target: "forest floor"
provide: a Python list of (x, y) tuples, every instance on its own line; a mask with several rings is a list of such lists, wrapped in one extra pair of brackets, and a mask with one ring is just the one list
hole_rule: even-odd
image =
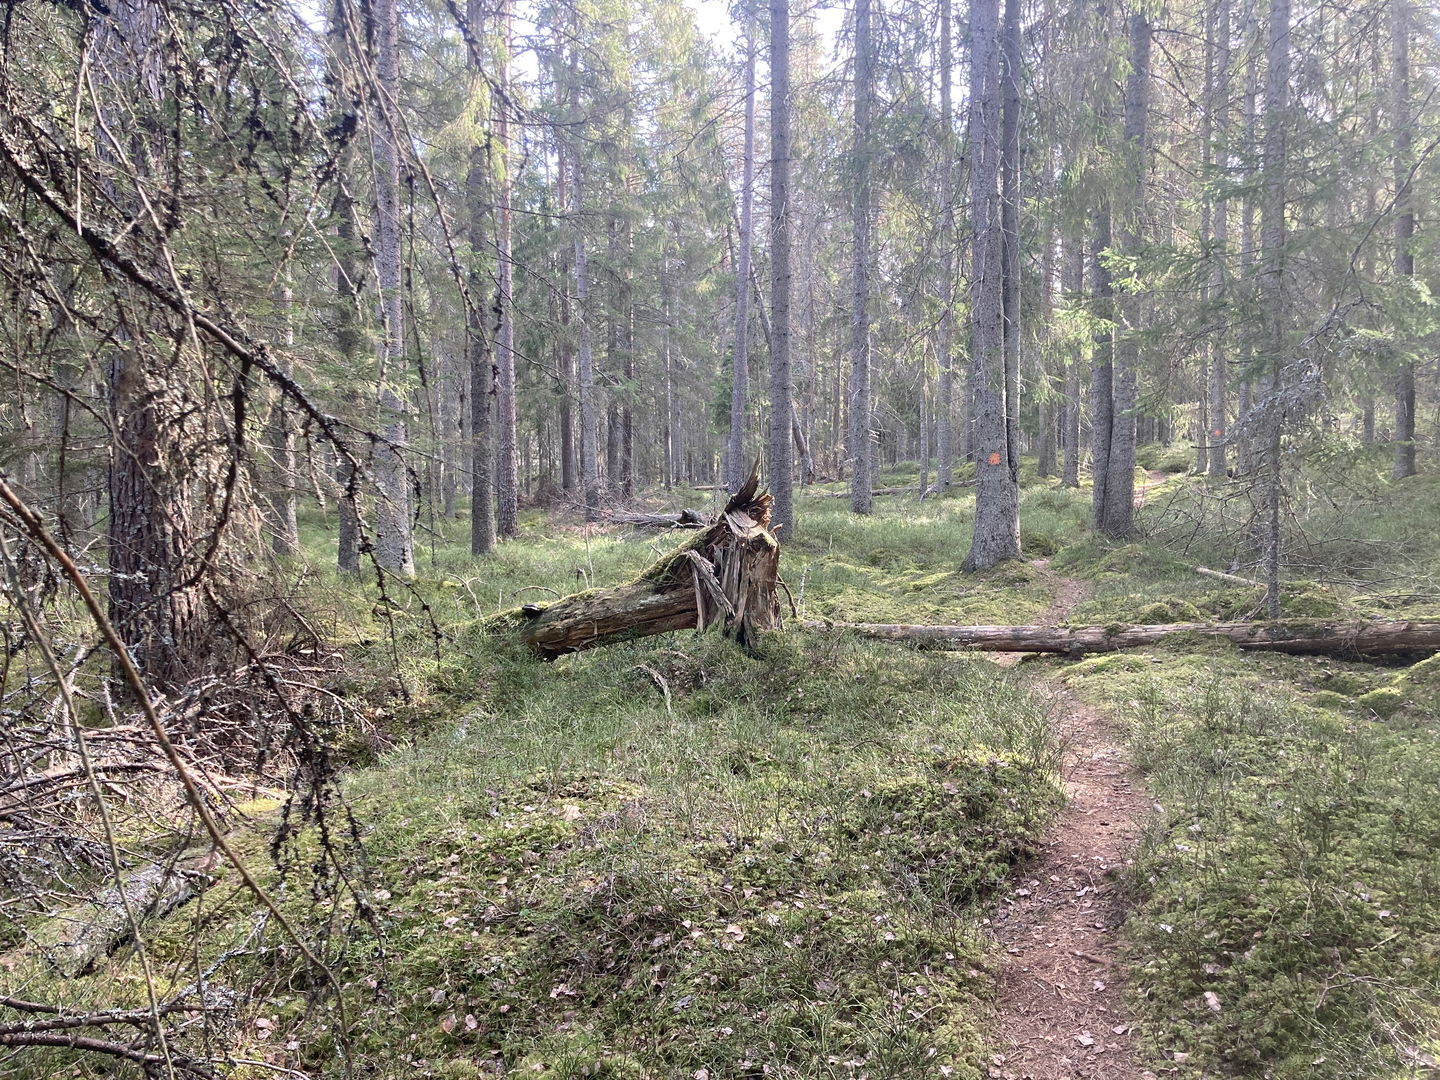
[[(342, 986), (343, 1014), (274, 922), (228, 879), (145, 934), (145, 961), (123, 949), (85, 978), (65, 980), (28, 959), (4, 970), (5, 992), (76, 1008), (145, 1007), (148, 986), (165, 993), (205, 979), (231, 996), (189, 1048), (263, 1063), (231, 1075), (342, 1076), (347, 1058), (371, 1080), (469, 1080), (538, 1075), (554, 1080), (982, 1080), (1128, 1077), (1431, 1080), (1440, 1036), (1440, 659), (1412, 666), (1287, 657), (1198, 642), (1079, 659), (994, 657), (921, 650), (837, 635), (775, 634), (753, 658), (714, 636), (679, 633), (538, 663), (484, 633), (483, 618), (527, 598), (627, 580), (676, 542), (675, 533), (604, 527), (530, 511), (520, 539), (473, 561), (460, 525), (438, 522), (416, 591), (382, 610), (349, 581), (322, 577), (309, 585), (310, 618), (346, 651), (349, 695), (368, 704), (333, 747), (350, 767), (343, 794), (355, 828), (301, 829), (273, 850), (274, 800), (236, 808), (237, 843), (295, 926), (319, 943)], [(1026, 560), (973, 576), (955, 570), (974, 495), (877, 500), (872, 518), (854, 518), (840, 498), (800, 497), (803, 530), (785, 545), (784, 573), (805, 618), (914, 623), (1157, 622), (1247, 617), (1256, 591), (1195, 575), (1194, 564), (1244, 565), (1245, 501), (1231, 490), (1153, 468), (1136, 482), (1142, 540), (1114, 545), (1087, 535), (1088, 495), (1028, 479), (1020, 506)], [(1440, 482), (1386, 489), (1367, 474), (1302, 519), (1310, 577), (1286, 580), (1287, 615), (1440, 615)], [(83, 1053), (30, 1050), (13, 1076), (86, 1074)], [(305, 522), (309, 566), (331, 558), (332, 521)], [(701, 505), (716, 493), (674, 492), (652, 506)]]
[[(1004, 955), (997, 983), (995, 1040), (1000, 1049), (988, 1061), (989, 1076), (1006, 1080), (1132, 1080), (1140, 1075), (1122, 994), (1124, 978), (1117, 936), (1129, 906), (1116, 872), (1130, 862), (1148, 800), (1143, 781), (1130, 765), (1121, 735), (1105, 712), (1078, 699), (1058, 678), (1039, 676), (1038, 681), (1055, 723), (1055, 737), (1062, 749), (1062, 775), (1066, 802), (1040, 842), (1037, 857), (1019, 865), (993, 916), (992, 933)], [(1054, 589), (1054, 599), (1037, 620), (1042, 625), (1064, 624), (1088, 591), (1084, 582), (1056, 574), (1043, 557), (1033, 563)], [(1136, 492), (1137, 505), (1169, 476), (1153, 470)], [(1020, 654), (988, 654), (992, 661), (1008, 667), (1018, 662)]]

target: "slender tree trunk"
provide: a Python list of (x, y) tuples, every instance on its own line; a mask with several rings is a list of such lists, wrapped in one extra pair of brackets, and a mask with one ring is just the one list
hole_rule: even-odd
[[(1228, 197), (1230, 145), (1229, 130), (1231, 0), (1219, 0), (1215, 21), (1215, 77), (1212, 99), (1214, 114), (1215, 167), (1219, 184), (1215, 197), (1213, 217), (1213, 258), (1210, 282), (1212, 303), (1223, 305), (1226, 293), (1229, 234), (1229, 202)], [(1208, 397), (1208, 435), (1205, 441), (1208, 452), (1208, 473), (1214, 479), (1223, 479), (1227, 473), (1228, 426), (1226, 420), (1228, 375), (1227, 370), (1228, 336), (1220, 325), (1211, 331)]]
[(572, 216), (573, 220), (575, 320), (578, 326), (578, 373), (581, 429), (580, 466), (586, 521), (596, 520), (600, 498), (598, 454), (599, 445), (598, 414), (594, 373), (591, 319), (588, 304), (588, 270), (584, 224), (583, 178), (579, 149), (576, 145), (572, 150)]
[[(360, 275), (354, 219), (354, 205), (345, 183), (349, 154), (341, 158), (334, 208), (337, 224), (336, 285), (336, 349), (345, 371), (358, 370), (361, 364), (361, 343), (359, 329)], [(338, 540), (337, 569), (343, 574), (359, 573), (360, 567), (360, 524), (359, 501), (360, 476), (352, 463), (342, 458), (337, 465), (336, 481), (339, 491), (337, 502), (338, 518)], [(348, 405), (358, 406), (357, 396), (352, 391), (341, 394)]]
[(497, 17), (500, 36), (499, 87), (497, 110), (496, 138), (500, 159), (500, 180), (498, 204), (498, 285), (500, 312), (500, 326), (496, 352), (498, 430), (496, 464), (497, 527), (500, 535), (508, 538), (518, 535), (518, 420), (514, 342), (515, 310), (513, 290), (512, 211), (513, 182), (510, 139), (511, 85), (510, 79), (513, 12), (512, 0), (498, 0)]
[[(1062, 481), (1063, 486), (1075, 488), (1079, 486), (1081, 390), (1081, 375), (1082, 361), (1081, 348), (1078, 342), (1072, 346), (1066, 364), (1063, 434), (1064, 450)], [(1077, 237), (1071, 239), (1064, 266), (1064, 288), (1072, 305), (1078, 304), (1082, 296), (1084, 284), (1085, 255), (1083, 244)]]
[[(299, 540), (296, 493), (298, 484), (295, 436), (286, 397), (279, 395), (270, 412), (269, 441), (274, 460), (275, 483), (269, 495), (273, 524), (271, 541), (273, 553), (282, 557), (292, 557), (299, 552)], [(281, 338), (285, 354), (280, 363), (288, 374), (291, 366), (290, 356), (294, 347), (293, 293), (287, 270), (277, 293), (277, 304), (282, 321)]]
[(1019, 179), (1020, 173), (1021, 65), (1020, 0), (1005, 0), (1001, 42), (1001, 145), (1000, 158), (1003, 327), (1004, 333), (1004, 417), (1007, 467), (1016, 490), (1017, 515), (1020, 460), (1019, 437), (1019, 378), (1021, 358), (1020, 207)]
[[(492, 172), (488, 138), (478, 133), (470, 149), (466, 182), (466, 203), (470, 256), (468, 287), (466, 353), (468, 361), (471, 420), (471, 553), (478, 556), (490, 553), (496, 540), (493, 510), (494, 494), (494, 433), (495, 365), (485, 301), (486, 281), (481, 269), (483, 253), (489, 249), (490, 229), (494, 222), (490, 178)], [(467, 19), (473, 32), (481, 38), (486, 14), (481, 0), (468, 0)], [(484, 78), (480, 57), (472, 48), (469, 59), (473, 81), (479, 86)], [(476, 117), (477, 132), (483, 130), (486, 118)], [(497, 296), (497, 304), (503, 304), (503, 297)]]
[[(1138, 291), (1127, 291), (1120, 305), (1124, 326), (1115, 343), (1108, 436), (1103, 474), (1096, 465), (1095, 529), (1109, 537), (1124, 538), (1134, 534), (1134, 477), (1136, 446), (1137, 373), (1139, 358), (1137, 335), (1143, 320), (1144, 302)], [(1124, 158), (1131, 196), (1121, 231), (1120, 247), (1129, 256), (1139, 255), (1142, 242), (1142, 217), (1145, 198), (1146, 138), (1151, 27), (1144, 15), (1132, 14), (1129, 19), (1131, 70), (1126, 83), (1124, 109)]]
[(1098, 528), (1104, 512), (1114, 430), (1114, 392), (1115, 316), (1113, 286), (1110, 273), (1104, 260), (1112, 241), (1109, 202), (1103, 198), (1094, 213), (1094, 240), (1091, 260), (1092, 294), (1095, 300), (1095, 317), (1098, 322), (1112, 324), (1096, 330), (1094, 335), (1090, 393), (1091, 461), (1092, 481), (1092, 523)]
[[(1040, 477), (1049, 478), (1055, 474), (1056, 425), (1053, 410), (1049, 375), (1045, 361), (1046, 351), (1033, 334), (1031, 340), (1034, 353), (1034, 369), (1036, 377), (1038, 426), (1037, 472)], [(1047, 328), (1053, 321), (1053, 299), (1056, 241), (1053, 217), (1047, 222), (1044, 234), (1045, 244), (1041, 261), (1041, 285), (1038, 324)]]
[(851, 512), (868, 515), (872, 508), (872, 410), (869, 271), (871, 239), (871, 157), (870, 134), (873, 91), (873, 51), (870, 0), (855, 0), (854, 109), (852, 183), (853, 289), (852, 312), (849, 454), (851, 461)]
[(376, 74), (380, 96), (372, 104), (376, 217), (376, 255), (379, 310), (382, 331), (379, 403), (381, 439), (375, 450), (373, 466), (378, 489), (374, 555), (380, 567), (409, 578), (414, 572), (411, 492), (406, 462), (408, 409), (403, 385), (406, 375), (400, 240), (401, 225), (399, 145), (390, 106), (399, 99), (398, 37), (399, 24), (396, 0), (373, 0), (377, 55)]
[[(1394, 164), (1396, 217), (1395, 224), (1395, 275), (1406, 282), (1414, 276), (1413, 240), (1415, 219), (1410, 179), (1413, 134), (1410, 113), (1409, 0), (1392, 0)], [(1417, 470), (1416, 443), (1416, 364), (1408, 354), (1409, 342), (1402, 342), (1402, 360), (1396, 376), (1396, 400), (1394, 478), (1399, 479), (1415, 475)]]
[(622, 429), (619, 398), (620, 338), (620, 324), (624, 312), (619, 261), (619, 220), (612, 214), (607, 225), (606, 261), (610, 286), (607, 291), (604, 381), (609, 385), (606, 394), (605, 459), (604, 488), (613, 495), (619, 496), (621, 488)]
[(1287, 193), (1286, 159), (1290, 34), (1290, 0), (1271, 0), (1268, 30), (1265, 108), (1265, 137), (1262, 153), (1261, 264), (1260, 287), (1266, 326), (1265, 347), (1270, 380), (1270, 399), (1266, 406), (1268, 443), (1264, 551), (1266, 571), (1268, 618), (1279, 618), (1279, 574), (1281, 561), (1280, 510), (1282, 495), (1281, 457), (1283, 425), (1282, 383), (1288, 360), (1283, 281), (1286, 233), (1285, 212)]
[(732, 353), (732, 383), (729, 442), (727, 448), (724, 484), (729, 491), (736, 491), (747, 476), (749, 463), (744, 460), (744, 433), (746, 424), (749, 365), (748, 351), (754, 169), (756, 19), (752, 0), (746, 0), (746, 59), (744, 93), (744, 123), (736, 280), (736, 305), (734, 345)]
[(791, 290), (790, 183), (791, 159), (790, 108), (790, 23), (789, 0), (770, 0), (771, 118), (771, 312), (773, 340), (771, 349), (769, 459), (771, 492), (774, 497), (771, 527), (787, 540), (795, 536), (796, 526), (793, 509), (793, 486), (791, 414), (792, 400), (790, 355), (791, 349)]
[(962, 566), (966, 571), (984, 569), (1007, 559), (1019, 557), (1018, 490), (1010, 465), (1007, 433), (1004, 284), (1004, 253), (1001, 180), (999, 0), (971, 0), (971, 71), (969, 136), (973, 266), (971, 278), (971, 331), (975, 397), (976, 514), (971, 548)]
[[(562, 492), (573, 496), (579, 485), (579, 457), (574, 431), (572, 403), (575, 399), (576, 378), (571, 294), (568, 290), (560, 290), (559, 372), (562, 385), (559, 406), (560, 464)], [(562, 144), (557, 147), (557, 204), (563, 211), (570, 206), (569, 161), (568, 147)], [(563, 254), (559, 260), (563, 272), (564, 260)]]
[(937, 143), (940, 177), (940, 259), (938, 297), (940, 312), (937, 327), (937, 348), (939, 365), (938, 396), (934, 409), (936, 420), (936, 492), (944, 491), (952, 482), (955, 439), (952, 424), (955, 388), (953, 345), (954, 330), (954, 265), (956, 244), (954, 205), (954, 171), (955, 149), (952, 95), (952, 0), (940, 0), (939, 78), (940, 82), (940, 135)]

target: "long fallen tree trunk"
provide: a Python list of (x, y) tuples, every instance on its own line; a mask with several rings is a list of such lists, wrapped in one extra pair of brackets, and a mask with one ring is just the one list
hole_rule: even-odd
[(802, 626), (811, 631), (851, 633), (870, 638), (909, 643), (937, 648), (989, 651), (1079, 654), (1112, 651), (1151, 645), (1186, 634), (1226, 639), (1245, 649), (1342, 656), (1440, 651), (1440, 621), (1395, 621), (1349, 622), (1314, 620), (1066, 627), (1031, 625), (986, 625), (962, 626), (852, 623), (807, 621)]
[(213, 853), (196, 850), (183, 855), (172, 862), (154, 862), (123, 874), (118, 884), (110, 886), (93, 900), (53, 914), (20, 947), (0, 957), (0, 968), (16, 966), (27, 949), (35, 949), (61, 975), (70, 979), (87, 973), (94, 965), (133, 937), (144, 925), (160, 920), (204, 890), (214, 880), (208, 875), (215, 862)]
[(681, 629), (716, 627), (748, 649), (759, 631), (780, 628), (781, 614), (777, 591), (780, 546), (768, 529), (772, 497), (759, 491), (758, 467), (709, 524), (629, 584), (574, 594), (548, 604), (528, 604), (490, 619), (491, 632), (515, 632), (533, 652), (545, 659), (613, 643)]
[(679, 512), (668, 514), (659, 514), (623, 511), (614, 511), (604, 514), (605, 520), (612, 523), (639, 527), (662, 528), (702, 528), (708, 523), (701, 512), (690, 508), (682, 508)]

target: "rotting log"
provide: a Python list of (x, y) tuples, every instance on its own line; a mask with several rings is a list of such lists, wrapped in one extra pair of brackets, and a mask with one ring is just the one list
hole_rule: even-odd
[(1070, 627), (1030, 625), (982, 625), (968, 626), (881, 624), (808, 621), (802, 624), (809, 631), (846, 632), (869, 638), (907, 643), (935, 648), (986, 651), (1060, 653), (1075, 655), (1150, 646), (1185, 634), (1229, 640), (1243, 649), (1276, 651), (1288, 653), (1347, 656), (1440, 651), (1440, 621), (1388, 621), (1354, 622), (1315, 620), (1290, 620), (1271, 622), (1180, 623), (1132, 626), (1126, 625)]
[(92, 900), (51, 915), (26, 943), (0, 959), (0, 966), (16, 962), (23, 953), (34, 950), (63, 977), (75, 978), (87, 973), (100, 961), (133, 938), (137, 926), (160, 920), (207, 888), (213, 880), (208, 871), (214, 867), (214, 853), (207, 851), (192, 851), (172, 861), (150, 863), (122, 875), (120, 882), (107, 888)]
[(608, 522), (639, 527), (662, 528), (704, 528), (708, 522), (701, 512), (690, 508), (683, 508), (675, 514), (657, 514), (622, 511), (612, 511), (604, 515)]
[(751, 648), (759, 631), (781, 627), (781, 610), (777, 592), (780, 546), (769, 529), (771, 495), (759, 492), (758, 463), (748, 479), (710, 523), (627, 585), (573, 594), (547, 604), (529, 604), (494, 617), (489, 623), (492, 632), (515, 632), (536, 655), (548, 660), (564, 654), (675, 630), (716, 628), (745, 648)]
[(1267, 587), (1265, 583), (1226, 572), (1218, 571), (1202, 566), (1197, 566), (1193, 568), (1197, 574), (1245, 586), (1263, 589)]

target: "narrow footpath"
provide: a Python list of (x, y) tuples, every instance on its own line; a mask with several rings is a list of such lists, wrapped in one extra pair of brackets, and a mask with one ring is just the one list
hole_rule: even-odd
[[(1053, 677), (1037, 689), (1049, 697), (1064, 755), (1062, 770), (1068, 801), (1042, 842), (1040, 853), (1013, 873), (1011, 892), (999, 902), (990, 927), (1005, 960), (997, 991), (996, 1051), (988, 1064), (990, 1076), (1002, 1080), (1140, 1080), (1147, 1075), (1135, 1063), (1130, 1028), (1122, 1002), (1122, 973), (1118, 966), (1116, 932), (1125, 917), (1125, 901), (1115, 876), (1128, 860), (1150, 801), (1142, 780), (1131, 771), (1119, 733), (1104, 714), (1081, 701)], [(1084, 595), (1084, 584), (1056, 576), (1056, 599), (1040, 621), (1060, 624)], [(1043, 559), (1036, 566), (1049, 572)]]

